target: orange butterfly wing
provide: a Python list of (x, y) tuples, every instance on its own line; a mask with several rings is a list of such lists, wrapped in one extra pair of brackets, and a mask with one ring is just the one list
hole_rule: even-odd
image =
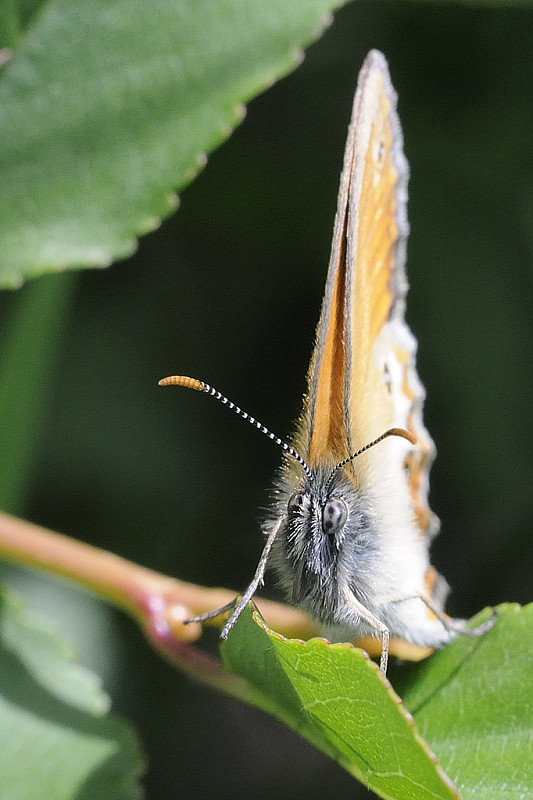
[[(392, 426), (405, 427), (418, 438), (415, 448), (395, 439), (379, 445), (393, 452), (401, 451), (406, 483), (421, 532), (436, 532), (438, 524), (428, 505), (428, 474), (434, 455), (434, 445), (422, 422), (423, 388), (418, 379), (414, 364), (416, 342), (404, 321), (405, 298), (407, 287), (404, 265), (408, 226), (406, 214), (408, 167), (403, 151), (403, 139), (396, 109), (396, 94), (391, 84), (385, 59), (379, 52), (371, 51), (360, 74), (346, 146), (325, 296), (317, 333), (317, 341), (309, 372), (309, 392), (308, 419), (299, 442), (310, 468), (320, 465), (332, 466), (360, 449)], [(358, 458), (351, 466), (354, 482), (362, 486), (371, 479), (373, 456), (369, 454)]]

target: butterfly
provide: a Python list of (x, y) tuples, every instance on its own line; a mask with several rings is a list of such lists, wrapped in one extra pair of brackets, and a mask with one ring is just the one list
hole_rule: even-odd
[(379, 642), (380, 670), (386, 673), (389, 652), (414, 659), (446, 644), (458, 633), (479, 637), (493, 626), (494, 616), (473, 630), (443, 612), (449, 585), (429, 563), (429, 546), (440, 525), (428, 504), (428, 479), (436, 448), (421, 418), (425, 394), (415, 367), (417, 343), (405, 321), (408, 165), (403, 150), (403, 137), (396, 109), (397, 100), (384, 55), (372, 49), (360, 71), (347, 138), (325, 293), (308, 375), (308, 389), (294, 439), (289, 445), (205, 382), (183, 376), (171, 376), (160, 381), (161, 386), (173, 384), (208, 392), (275, 441), (285, 452), (276, 483), (271, 511), (266, 522), (267, 540), (253, 580), (240, 601), (192, 619), (199, 622), (231, 608), (233, 612), (221, 633), (224, 639), (263, 580), (267, 562), (275, 569), (287, 599), (319, 622), (328, 638), (339, 641), (364, 637)]

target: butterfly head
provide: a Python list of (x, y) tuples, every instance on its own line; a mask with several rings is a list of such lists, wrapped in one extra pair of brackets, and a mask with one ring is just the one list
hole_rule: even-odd
[(348, 550), (350, 562), (359, 555), (364, 559), (371, 558), (374, 548), (368, 537), (372, 527), (369, 517), (369, 504), (365, 494), (354, 486), (353, 477), (347, 468), (354, 459), (390, 436), (400, 436), (414, 444), (416, 438), (406, 430), (396, 428), (389, 430), (333, 467), (308, 468), (295, 482), (295, 469), (284, 470), (278, 489), (277, 513), (285, 516), (285, 523), (278, 537), (274, 558), (282, 583), (288, 589), (293, 603), (306, 606), (325, 621), (334, 621), (334, 613), (340, 599), (338, 591), (339, 574), (350, 568), (343, 555), (343, 545), (347, 539), (350, 544)]

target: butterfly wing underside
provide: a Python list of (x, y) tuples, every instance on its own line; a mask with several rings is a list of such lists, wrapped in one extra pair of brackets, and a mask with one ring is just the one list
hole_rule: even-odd
[[(372, 50), (365, 61), (359, 77), (345, 151), (326, 289), (308, 379), (308, 407), (298, 442), (310, 467), (334, 466), (369, 443), (391, 427), (405, 428), (416, 436), (416, 446), (394, 436), (354, 460), (346, 468), (356, 488), (363, 490), (382, 481), (394, 484), (392, 503), (406, 510), (407, 524), (428, 544), (440, 526), (428, 503), (429, 471), (435, 455), (434, 444), (423, 423), (422, 412), (425, 393), (414, 366), (417, 344), (404, 318), (407, 287), (405, 261), (408, 226), (406, 210), (408, 167), (403, 151), (403, 138), (396, 108), (396, 95), (390, 80), (387, 64), (381, 53)], [(428, 563), (419, 572), (413, 591), (431, 597), (439, 607), (446, 595), (446, 584)], [(417, 657), (401, 644), (390, 649), (406, 657)]]
[[(425, 394), (415, 369), (416, 342), (404, 320), (405, 299), (407, 288), (404, 264), (408, 226), (406, 213), (408, 166), (403, 151), (403, 138), (396, 110), (396, 94), (391, 84), (386, 61), (380, 53), (372, 51), (367, 58), (360, 74), (346, 146), (324, 303), (317, 331), (317, 341), (309, 373), (309, 417), (304, 450), (310, 468), (322, 463), (335, 464), (357, 451), (392, 426), (403, 427), (415, 434), (418, 443), (413, 447), (403, 440), (393, 441), (393, 450), (404, 452), (403, 461), (397, 467), (405, 472), (405, 488), (409, 492), (421, 534), (436, 532), (437, 522), (428, 505), (428, 473), (434, 457), (434, 445), (422, 422), (422, 408)], [(372, 461), (361, 456), (353, 465), (354, 481), (361, 482), (373, 479), (366, 472)]]

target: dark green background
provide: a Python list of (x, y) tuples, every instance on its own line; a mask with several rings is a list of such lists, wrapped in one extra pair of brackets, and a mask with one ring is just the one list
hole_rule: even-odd
[[(434, 561), (453, 586), (449, 609), (454, 615), (470, 615), (486, 604), (531, 599), (532, 431), (533, 91), (532, 13), (525, 9), (497, 9), (431, 4), (360, 2), (344, 8), (298, 70), (249, 105), (247, 119), (182, 196), (181, 210), (155, 233), (143, 239), (137, 256), (105, 271), (43, 278), (0, 298), (2, 323), (6, 327), (25, 294), (52, 291), (51, 284), (72, 283), (73, 302), (51, 364), (51, 388), (44, 431), (35, 441), (33, 475), (17, 514), (109, 549), (145, 565), (194, 582), (243, 588), (253, 573), (261, 547), (258, 522), (280, 454), (273, 445), (208, 398), (182, 390), (157, 388), (157, 379), (171, 373), (190, 374), (210, 382), (283, 437), (299, 412), (325, 277), (345, 136), (359, 67), (371, 46), (381, 48), (390, 62), (411, 170), (408, 319), (419, 340), (419, 371), (428, 392), (425, 419), (439, 450), (432, 476), (432, 504), (444, 524), (433, 549)], [(356, 797), (353, 780), (273, 721), (186, 681), (149, 651), (137, 629), (123, 617), (48, 581), (34, 583), (20, 575), (15, 578), (38, 607), (59, 615), (80, 649), (81, 659), (103, 675), (116, 711), (136, 720), (151, 764), (146, 797), (159, 800), (190, 797), (221, 798)]]

